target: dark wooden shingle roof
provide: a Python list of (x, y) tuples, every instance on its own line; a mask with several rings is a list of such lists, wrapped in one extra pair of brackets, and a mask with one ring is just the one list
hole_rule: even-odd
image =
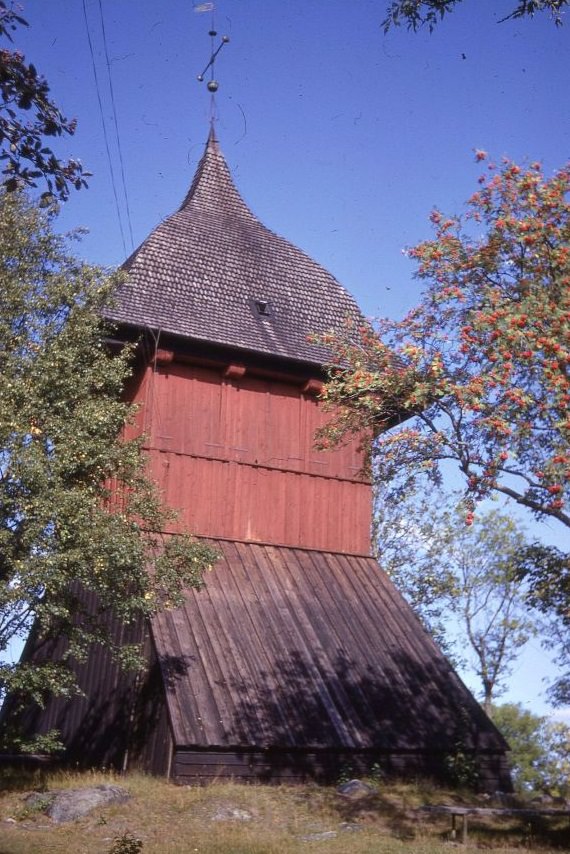
[(223, 555), (206, 578), (207, 586), (201, 592), (189, 592), (185, 607), (158, 615), (153, 621), (153, 634), (166, 688), (169, 713), (175, 744), (180, 747), (209, 748), (356, 749), (454, 751), (459, 740), (465, 745), (492, 751), (504, 751), (505, 743), (373, 558), (257, 544), (221, 541), (214, 543)]
[(334, 277), (300, 250), (262, 225), (240, 197), (214, 135), (210, 133), (204, 154), (199, 164), (191, 187), (180, 209), (158, 226), (126, 262), (128, 281), (118, 292), (116, 304), (110, 313), (113, 320), (137, 327), (147, 327), (187, 338), (318, 364), (327, 360), (326, 350), (306, 341), (309, 334), (339, 328), (347, 317), (360, 317), (356, 303)]

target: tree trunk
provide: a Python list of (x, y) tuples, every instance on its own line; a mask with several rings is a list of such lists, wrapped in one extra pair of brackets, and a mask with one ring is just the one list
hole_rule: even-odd
[(492, 700), (493, 684), (487, 681), (484, 681), (484, 691), (483, 708), (487, 716), (492, 720)]

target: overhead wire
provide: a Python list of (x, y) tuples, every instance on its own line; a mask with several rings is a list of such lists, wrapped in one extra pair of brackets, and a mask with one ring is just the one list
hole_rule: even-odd
[(103, 107), (95, 57), (86, 6), (86, 0), (82, 0), (82, 4), (87, 36), (95, 81), (95, 85), (99, 109), (102, 124), (104, 141), (110, 172), (111, 181), (124, 254), (126, 256), (128, 255), (122, 219), (113, 166), (106, 124)]
[(134, 251), (134, 241), (131, 217), (126, 184), (126, 180), (124, 162), (122, 151), (114, 92), (106, 34), (103, 11), (102, 0), (98, 0), (104, 49), (107, 71), (109, 87), (115, 130), (116, 139), (120, 168), (122, 186), (125, 204), (126, 215), (131, 245), (131, 251)]

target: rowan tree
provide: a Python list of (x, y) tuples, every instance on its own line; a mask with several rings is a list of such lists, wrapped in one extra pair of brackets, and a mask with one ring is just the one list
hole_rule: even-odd
[(79, 189), (85, 186), (87, 174), (78, 159), (60, 160), (44, 139), (73, 135), (76, 127), (76, 121), (67, 119), (51, 99), (48, 82), (38, 72), (33, 64), (27, 62), (23, 54), (12, 47), (12, 33), (20, 26), (27, 26), (26, 20), (16, 12), (12, 4), (0, 0), (0, 41), (10, 44), (0, 47), (0, 158), (5, 187), (11, 191), (21, 186), (36, 187), (39, 179), (46, 182), (47, 190), (44, 195), (64, 200), (68, 197), (71, 188)]
[[(447, 14), (451, 13), (462, 0), (394, 0), (387, 8), (386, 16), (382, 24), (385, 32), (394, 26), (398, 26), (403, 23), (410, 29), (415, 30), (425, 26), (431, 31)], [(562, 13), (568, 5), (568, 0), (517, 0), (516, 4), (512, 10), (502, 18), (501, 22), (508, 20), (534, 16), (538, 12), (548, 12), (557, 25), (562, 25)]]
[[(465, 481), (466, 523), (471, 525), (476, 502), (494, 493), (501, 493), (541, 518), (550, 518), (570, 527), (567, 505), (570, 488), (570, 205), (568, 199), (570, 170), (567, 166), (548, 179), (537, 162), (525, 169), (508, 160), (498, 167), (490, 164), (463, 217), (445, 215), (435, 209), (430, 216), (435, 235), (407, 253), (418, 264), (416, 276), (427, 285), (420, 304), (401, 321), (380, 320), (374, 328), (366, 324), (323, 336), (333, 355), (323, 398), (332, 418), (319, 437), (320, 447), (332, 446), (355, 434), (372, 436), (371, 450), (375, 477), (391, 487), (394, 496), (414, 488), (422, 475), (438, 484), (447, 465), (453, 464)], [(485, 160), (485, 152), (477, 152), (477, 160)]]
[[(133, 650), (120, 649), (105, 633), (99, 615), (111, 608), (125, 624), (180, 600), (185, 586), (200, 586), (204, 569), (216, 558), (212, 550), (185, 535), (165, 537), (161, 534), (169, 514), (146, 475), (141, 439), (125, 439), (124, 428), (134, 411), (120, 396), (130, 371), (131, 351), (110, 354), (104, 343), (106, 331), (100, 315), (109, 300), (116, 280), (72, 257), (67, 241), (53, 232), (53, 211), (32, 206), (20, 193), (0, 193), (0, 506), (0, 701), (6, 693), (23, 701), (43, 702), (47, 692), (64, 695), (76, 690), (69, 658), (83, 659), (91, 642), (108, 644), (118, 656), (133, 659)], [(68, 654), (62, 662), (16, 663), (10, 660), (9, 645), (28, 634), (33, 623), (36, 638), (66, 637)], [(99, 604), (97, 612), (85, 610), (85, 592), (95, 594)]]

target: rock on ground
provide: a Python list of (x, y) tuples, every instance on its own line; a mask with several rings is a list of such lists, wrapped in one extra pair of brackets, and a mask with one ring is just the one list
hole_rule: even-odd
[(375, 789), (372, 786), (357, 779), (353, 779), (341, 785), (337, 788), (337, 792), (344, 797), (353, 800), (358, 800), (364, 798), (366, 798), (375, 793)]
[(211, 817), (211, 821), (250, 821), (253, 817), (251, 813), (246, 810), (231, 806), (220, 806), (217, 810)]
[(118, 786), (102, 784), (94, 787), (65, 790), (55, 790), (43, 793), (35, 792), (26, 798), (26, 803), (29, 808), (44, 812), (56, 823), (63, 823), (73, 821), (87, 814), (96, 808), (106, 806), (113, 803), (122, 803), (130, 799), (130, 794), (124, 789)]

